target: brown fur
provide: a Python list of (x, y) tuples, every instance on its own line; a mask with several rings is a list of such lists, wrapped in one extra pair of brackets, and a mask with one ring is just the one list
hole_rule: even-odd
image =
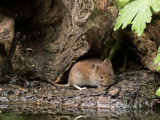
[(75, 85), (79, 87), (90, 86), (96, 86), (94, 87), (101, 86), (107, 86), (111, 85), (114, 81), (113, 78), (114, 74), (111, 62), (107, 59), (106, 59), (103, 61), (99, 59), (86, 59), (88, 60), (81, 61), (77, 63), (72, 67), (70, 71), (68, 80), (68, 84), (62, 85), (55, 83), (53, 84), (56, 86), (60, 87), (75, 86)]

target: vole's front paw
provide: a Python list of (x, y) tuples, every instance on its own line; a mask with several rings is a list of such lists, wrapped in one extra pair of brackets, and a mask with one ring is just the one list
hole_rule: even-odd
[(83, 87), (78, 90), (81, 90), (86, 89), (86, 87)]
[(76, 88), (81, 91), (82, 89), (86, 89), (86, 87), (84, 87), (82, 88), (74, 84), (73, 86)]

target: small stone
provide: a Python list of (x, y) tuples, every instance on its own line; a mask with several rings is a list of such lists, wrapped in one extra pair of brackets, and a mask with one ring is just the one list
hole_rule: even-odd
[(9, 101), (7, 97), (0, 97), (0, 101), (3, 102), (9, 102)]
[(113, 86), (109, 89), (108, 93), (109, 95), (114, 96), (115, 96), (119, 93), (120, 89), (118, 87), (114, 86)]
[(4, 109), (8, 108), (8, 105), (0, 105), (1, 110), (2, 109)]
[(22, 97), (21, 99), (24, 103), (25, 102), (27, 101), (26, 97)]
[(3, 91), (3, 88), (0, 88), (0, 92)]

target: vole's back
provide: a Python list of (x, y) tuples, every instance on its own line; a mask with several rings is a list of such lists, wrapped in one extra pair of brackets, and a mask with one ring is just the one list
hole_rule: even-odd
[(98, 65), (103, 63), (103, 61), (99, 59), (90, 59), (82, 61), (81, 61), (75, 64), (72, 68), (69, 75), (68, 83), (70, 86), (74, 86), (72, 85), (74, 84), (81, 87), (82, 86), (100, 86), (98, 85), (102, 83), (99, 80), (98, 82), (97, 76), (99, 79), (99, 72), (101, 72), (100, 70), (96, 72), (93, 67), (97, 64)]

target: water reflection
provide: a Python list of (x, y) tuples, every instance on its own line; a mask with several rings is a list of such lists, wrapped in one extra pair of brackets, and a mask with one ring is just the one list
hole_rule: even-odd
[(94, 113), (89, 112), (84, 114), (84, 112), (79, 112), (79, 115), (78, 112), (73, 113), (73, 110), (72, 112), (60, 111), (51, 111), (53, 112), (49, 114), (49, 113), (34, 114), (28, 113), (27, 112), (23, 113), (20, 112), (18, 113), (6, 111), (3, 110), (1, 114), (0, 115), (0, 120), (122, 120), (120, 119), (125, 120), (160, 120), (160, 109), (158, 108), (151, 109), (147, 108), (145, 109), (141, 109), (123, 110), (116, 111), (108, 110), (101, 110), (101, 112), (93, 112), (94, 110), (92, 112)]

